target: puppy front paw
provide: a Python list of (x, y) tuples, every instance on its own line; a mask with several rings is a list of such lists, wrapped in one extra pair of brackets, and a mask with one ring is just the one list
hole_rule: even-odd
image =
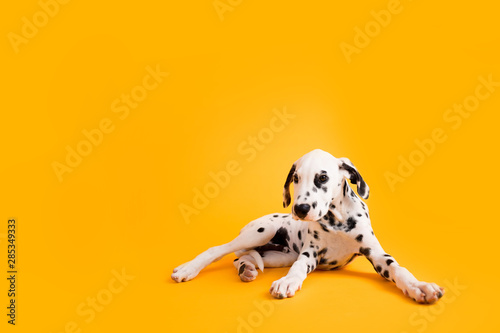
[(271, 295), (276, 298), (280, 299), (294, 296), (296, 291), (300, 290), (302, 285), (302, 280), (296, 277), (292, 276), (286, 276), (273, 282), (270, 290)]
[(408, 284), (406, 288), (403, 291), (405, 295), (411, 298), (415, 301), (422, 304), (431, 304), (435, 302), (441, 298), (444, 294), (444, 288), (441, 287), (434, 283), (430, 283), (420, 281)]

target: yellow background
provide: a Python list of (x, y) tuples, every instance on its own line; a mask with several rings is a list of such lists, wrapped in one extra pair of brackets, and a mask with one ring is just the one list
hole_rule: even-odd
[[(0, 135), (2, 161), (0, 228), (2, 275), (6, 270), (6, 220), (14, 216), (18, 222), (18, 325), (6, 325), (7, 281), (1, 283), (2, 332), (64, 332), (68, 323), (75, 322), (80, 332), (290, 332), (310, 330), (409, 332), (498, 332), (498, 204), (498, 136), (500, 87), (455, 129), (443, 117), (447, 109), (474, 94), (481, 75), (500, 82), (500, 66), (498, 5), (491, 1), (401, 1), (401, 10), (348, 63), (340, 48), (342, 42), (354, 45), (355, 30), (375, 20), (370, 12), (387, 9), (389, 1), (315, 2), (250, 0), (233, 3), (220, 20), (212, 1), (73, 1), (59, 6), (59, 10), (16, 54), (7, 34), (21, 34), (24, 16), (29, 20), (42, 9), (36, 0), (8, 2), (0, 15), (2, 72)], [(380, 278), (365, 259), (357, 259), (349, 268), (336, 272), (314, 272), (305, 281), (302, 289), (293, 299), (273, 300), (267, 292), (272, 282), (286, 274), (287, 269), (268, 269), (252, 283), (240, 283), (230, 255), (209, 267), (190, 283), (177, 284), (169, 279), (172, 269), (210, 247), (230, 241), (246, 223), (267, 213), (289, 211), (281, 207), (282, 184), (293, 161), (315, 147), (352, 159), (372, 190), (368, 203), (375, 232), (385, 249), (420, 279), (446, 286), (454, 281), (463, 287), (457, 291), (450, 290), (436, 306), (421, 306), (404, 297), (396, 287)], [(107, 117), (115, 127), (60, 183), (52, 167), (53, 161), (64, 163), (67, 145), (74, 149), (84, 138), (82, 130), (93, 130)], [(179, 211), (180, 204), (192, 205), (195, 190), (211, 182), (210, 172), (220, 172), (232, 160), (238, 161), (241, 171), (187, 223)], [(430, 138), (434, 128), (442, 128), (447, 136), (414, 172), (391, 190), (384, 174), (398, 171), (399, 156), (406, 158), (418, 148), (414, 141)], [(149, 66), (170, 73), (124, 120), (111, 110), (113, 101), (142, 83)], [(276, 109), (296, 116), (249, 161), (237, 148), (268, 127)], [(99, 294), (105, 294), (116, 270), (135, 277), (91, 320), (77, 313), (78, 305)]]

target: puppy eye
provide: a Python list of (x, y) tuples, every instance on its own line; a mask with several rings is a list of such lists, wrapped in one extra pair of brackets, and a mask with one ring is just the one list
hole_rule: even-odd
[(297, 184), (298, 182), (298, 178), (297, 174), (294, 174), (293, 178), (293, 182)]
[(329, 178), (327, 178), (329, 177), (325, 175), (321, 175), (319, 178), (319, 180), (323, 183), (327, 182)]

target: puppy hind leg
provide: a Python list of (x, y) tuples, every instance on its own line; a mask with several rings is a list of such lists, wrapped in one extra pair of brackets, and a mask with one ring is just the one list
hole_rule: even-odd
[(213, 247), (202, 253), (192, 260), (174, 269), (171, 278), (177, 282), (189, 281), (198, 275), (200, 271), (211, 263), (219, 259), (228, 254), (242, 250), (247, 251), (259, 246), (265, 245), (267, 243), (276, 235), (277, 226), (271, 223), (266, 219), (262, 218), (251, 222), (243, 228), (238, 236), (228, 243), (218, 246)]
[(238, 275), (243, 282), (249, 282), (255, 280), (258, 274), (256, 267), (257, 263), (255, 258), (248, 254), (246, 254), (234, 260), (234, 264), (238, 271)]

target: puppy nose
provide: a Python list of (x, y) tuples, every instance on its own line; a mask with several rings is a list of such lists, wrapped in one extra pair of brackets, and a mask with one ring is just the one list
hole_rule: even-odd
[(310, 209), (310, 205), (308, 204), (302, 204), (298, 205), (295, 205), (294, 210), (297, 216), (302, 219), (302, 218), (306, 217)]

